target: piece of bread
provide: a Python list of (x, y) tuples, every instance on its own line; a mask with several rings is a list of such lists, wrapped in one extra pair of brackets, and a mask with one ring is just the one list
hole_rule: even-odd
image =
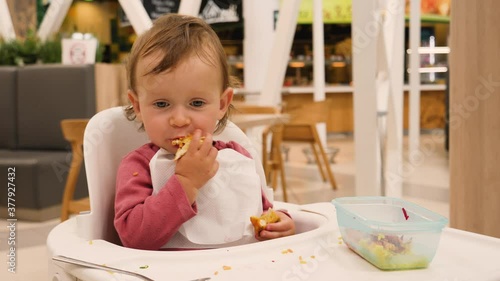
[(264, 230), (267, 225), (267, 224), (272, 223), (279, 222), (280, 218), (275, 211), (271, 208), (269, 208), (267, 212), (259, 217), (253, 216), (249, 217), (251, 222), (254, 227), (255, 234), (257, 235), (261, 232), (260, 231)]
[[(172, 145), (178, 146), (178, 150), (176, 152), (174, 159), (174, 161), (180, 159), (187, 151), (192, 140), (192, 136), (191, 135), (187, 135), (187, 136), (176, 139), (172, 141)], [(200, 142), (203, 142), (204, 138), (205, 137), (201, 137)]]

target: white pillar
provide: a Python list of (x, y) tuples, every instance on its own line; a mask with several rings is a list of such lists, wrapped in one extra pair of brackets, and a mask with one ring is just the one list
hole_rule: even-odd
[(272, 47), (270, 56), (267, 65), (264, 69), (258, 69), (265, 74), (264, 86), (259, 100), (259, 104), (264, 105), (277, 105), (281, 103), (281, 92), (291, 49), (297, 23), (298, 13), (301, 0), (288, 0), (281, 2), (275, 37)]
[[(325, 66), (324, 43), (323, 2), (323, 0), (314, 0), (313, 5), (313, 78), (314, 90), (313, 97), (314, 101), (325, 101)], [(316, 126), (320, 138), (324, 147), (327, 147), (327, 131), (325, 123), (318, 123)]]
[(403, 177), (402, 173), (403, 153), (403, 103), (404, 93), (403, 88), (404, 58), (405, 54), (404, 45), (404, 27), (405, 5), (403, 1), (395, 0), (385, 0), (386, 4), (385, 9), (384, 40), (386, 48), (387, 65), (388, 69), (390, 94), (387, 103), (385, 152), (384, 185), (384, 195), (392, 197), (401, 197)]
[[(262, 93), (263, 88), (266, 75), (266, 70), (270, 56), (275, 34), (274, 27), (274, 14), (279, 8), (279, 0), (243, 0), (244, 36), (243, 45), (244, 67), (244, 87), (247, 92), (255, 92)], [(245, 99), (251, 103), (258, 103), (259, 96), (253, 95), (249, 95)]]
[(324, 43), (324, 37), (323, 14), (323, 0), (314, 0), (313, 7), (313, 63), (313, 73), (314, 95), (314, 101), (321, 101), (325, 99), (325, 66)]
[(141, 0), (119, 0), (120, 4), (128, 18), (136, 34), (139, 35), (146, 31), (152, 27), (152, 21), (149, 16), (143, 5)]
[(60, 28), (63, 21), (66, 16), (69, 9), (73, 1), (71, 0), (52, 0), (50, 5), (48, 9), (38, 30), (37, 35), (39, 39), (43, 42), (47, 40), (50, 36), (59, 31)]
[(379, 30), (380, 21), (376, 12), (376, 1), (356, 0), (352, 0), (352, 25), (353, 73), (354, 93), (353, 91), (354, 113), (354, 125), (355, 159), (356, 170), (355, 177), (355, 191), (357, 196), (371, 196), (380, 194), (380, 167), (379, 158), (380, 148), (375, 140), (378, 138), (377, 121), (377, 105), (375, 85), (376, 63), (376, 52), (377, 38)]
[(6, 0), (0, 0), (0, 35), (4, 40), (8, 41), (16, 39), (15, 29), (14, 28), (11, 17), (9, 8), (7, 3)]
[(420, 125), (420, 75), (419, 71), (420, 65), (420, 55), (418, 50), (420, 46), (421, 37), (420, 39), (420, 30), (421, 26), (420, 21), (420, 13), (421, 5), (420, 7), (421, 0), (411, 0), (410, 13), (410, 47), (411, 51), (410, 58), (410, 74), (409, 79), (410, 84), (409, 103), (409, 153), (418, 151), (419, 147)]
[(181, 3), (180, 4), (178, 12), (180, 14), (195, 16), (198, 16), (200, 10), (201, 2), (203, 1), (199, 0), (183, 0), (179, 2)]
[[(246, 103), (258, 104), (262, 93), (266, 77), (266, 72), (275, 36), (275, 14), (279, 9), (279, 0), (243, 0), (244, 35), (243, 46), (244, 78), (244, 88), (246, 92), (252, 92), (259, 93), (259, 95), (249, 95), (245, 96)], [(247, 129), (246, 133), (256, 148), (259, 155), (262, 155), (262, 133), (265, 127), (263, 126)]]

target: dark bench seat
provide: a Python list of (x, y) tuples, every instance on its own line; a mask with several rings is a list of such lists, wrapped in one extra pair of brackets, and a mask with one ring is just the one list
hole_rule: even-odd
[[(7, 183), (7, 168), (16, 167), (16, 192), (15, 197), (16, 215), (18, 219), (34, 220), (38, 221), (59, 217), (62, 197), (66, 179), (71, 161), (71, 149), (69, 144), (63, 137), (60, 125), (61, 119), (78, 118), (91, 118), (96, 112), (94, 66), (90, 65), (68, 66), (70, 65), (53, 64), (55, 65), (37, 65), (22, 67), (0, 67), (0, 172), (0, 181)], [(88, 196), (86, 184), (85, 172), (82, 170), (74, 198), (82, 198)], [(0, 217), (7, 217), (7, 189), (0, 193)]]

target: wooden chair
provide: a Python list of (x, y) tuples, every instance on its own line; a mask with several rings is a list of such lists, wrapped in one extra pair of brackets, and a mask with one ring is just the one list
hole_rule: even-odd
[(83, 141), (85, 128), (89, 120), (87, 119), (66, 119), (61, 121), (61, 128), (65, 139), (71, 144), (72, 154), (72, 159), (70, 169), (67, 178), (62, 202), (61, 217), (61, 221), (67, 220), (71, 214), (77, 214), (83, 211), (90, 210), (90, 203), (88, 197), (77, 200), (73, 200), (75, 189), (83, 161)]
[(317, 123), (327, 122), (331, 104), (331, 100), (323, 100), (325, 101), (314, 102), (302, 104), (292, 108), (285, 108), (283, 113), (288, 113), (290, 116), (290, 121), (283, 126), (282, 139), (283, 141), (306, 142), (311, 144), (312, 150), (323, 180), (324, 182), (328, 179), (334, 191), (337, 188), (336, 181), (333, 174), (324, 148), (316, 128)]
[[(262, 134), (262, 161), (267, 183), (275, 190), (277, 189), (278, 175), (281, 177), (281, 184), (283, 192), (283, 201), (287, 203), (287, 194), (285, 173), (284, 166), (284, 162), (282, 156), (282, 143), (283, 123), (271, 125), (265, 128)], [(265, 106), (242, 104), (237, 104), (235, 107), (236, 114), (240, 113), (243, 114), (275, 114), (279, 113), (280, 109), (272, 106)], [(269, 138), (271, 139), (270, 148), (268, 148), (268, 142)]]

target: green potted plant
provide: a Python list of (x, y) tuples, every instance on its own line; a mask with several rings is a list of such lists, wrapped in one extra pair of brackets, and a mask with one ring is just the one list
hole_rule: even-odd
[(40, 41), (36, 35), (34, 31), (28, 31), (26, 37), (21, 43), (20, 53), (19, 54), (22, 60), (22, 64), (33, 64), (37, 63), (40, 49)]
[[(62, 39), (61, 35), (57, 35), (43, 42), (41, 42), (34, 32), (29, 31), (25, 39), (24, 40), (18, 39), (7, 41), (0, 39), (0, 65), (21, 66), (29, 64), (41, 63), (45, 64), (52, 63), (61, 63), (62, 59)], [(103, 60), (104, 46), (99, 43), (96, 52), (96, 62), (100, 62)]]
[(21, 45), (20, 47), (19, 41), (15, 40), (6, 41), (2, 40), (0, 40), (0, 65), (9, 66), (16, 66), (17, 64), (17, 59), (18, 61)]
[(61, 63), (62, 59), (62, 47), (61, 40), (60, 36), (56, 36), (56, 37), (41, 43), (38, 57), (41, 62), (46, 64), (49, 63)]

